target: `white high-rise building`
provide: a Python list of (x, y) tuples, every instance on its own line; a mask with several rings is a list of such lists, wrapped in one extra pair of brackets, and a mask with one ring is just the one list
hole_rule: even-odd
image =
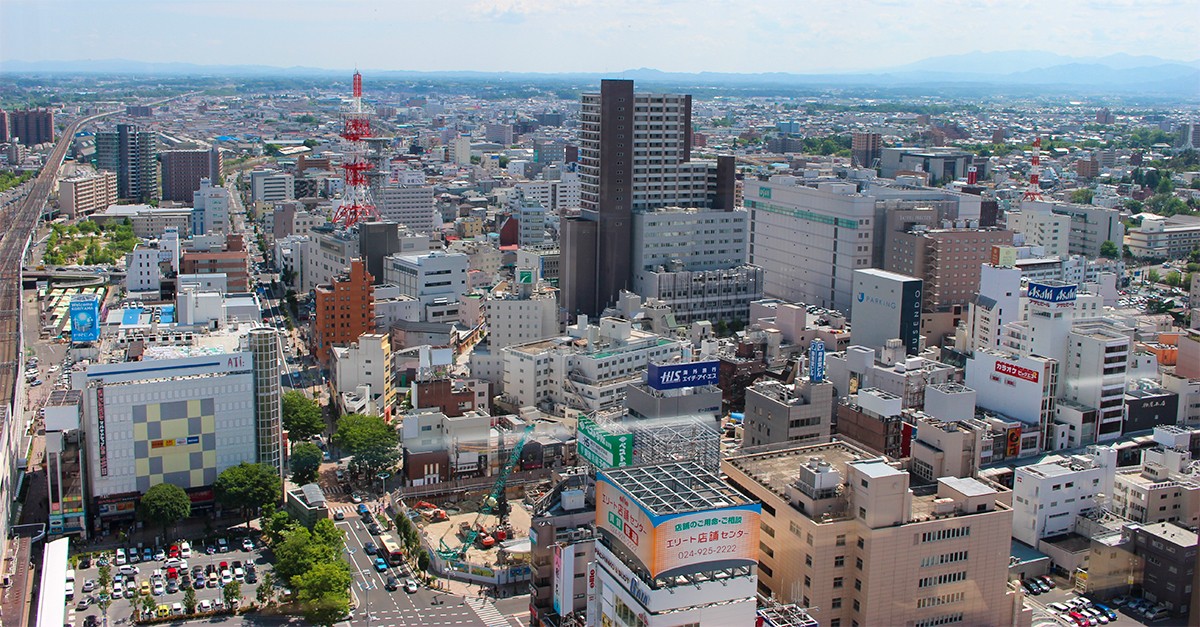
[(1020, 235), (1025, 245), (1042, 247), (1046, 256), (1054, 256), (1062, 259), (1069, 256), (1069, 237), (1071, 221), (1070, 216), (1044, 211), (1011, 211), (1006, 215), (1008, 229)]
[(484, 342), (477, 344), (470, 357), (471, 377), (484, 380), (492, 384), (494, 393), (503, 392), (504, 366), (503, 349), (559, 335), (561, 331), (558, 320), (557, 291), (541, 281), (536, 269), (518, 267), (513, 281), (506, 281), (495, 287), (484, 299), (481, 309), (487, 323), (488, 335)]
[[(457, 317), (459, 299), (468, 289), (467, 278), (469, 259), (466, 254), (431, 251), (426, 253), (405, 255), (390, 255), (384, 258), (384, 278), (387, 283), (398, 286), (401, 294), (417, 298), (423, 309), (422, 322), (453, 322)], [(454, 318), (443, 319), (452, 313)]]
[(461, 166), (467, 166), (471, 165), (471, 140), (469, 136), (463, 136), (459, 135), (452, 140), (451, 147), (452, 152), (451, 157), (454, 163)]
[(229, 214), (233, 201), (231, 191), (224, 187), (214, 187), (209, 178), (201, 178), (200, 183), (200, 189), (193, 193), (192, 235), (203, 235), (213, 233), (226, 233), (230, 231)]
[(435, 233), (440, 229), (441, 217), (436, 208), (433, 188), (425, 184), (423, 172), (410, 170), (401, 170), (394, 173), (396, 180), (383, 185), (380, 197), (376, 199), (377, 209), (384, 220), (398, 223), (415, 232), (422, 233)]
[(274, 170), (255, 170), (250, 172), (251, 186), (251, 198), (253, 202), (274, 202), (294, 199), (294, 175)]
[(1020, 295), (1021, 272), (1016, 269), (984, 264), (981, 269), (981, 278), (979, 291), (970, 304), (962, 344), (956, 343), (960, 349), (969, 354), (981, 349), (998, 349), (1001, 345), (1002, 331), (1005, 324), (1019, 320), (1021, 316)]
[(1039, 540), (1073, 531), (1077, 515), (1096, 510), (1105, 505), (1103, 498), (1111, 497), (1117, 460), (1116, 450), (1108, 447), (1091, 447), (1087, 454), (1065, 457), (1054, 455), (1043, 459), (1041, 463), (1016, 468), (1014, 475), (1013, 498), (1013, 538), (1037, 549)]

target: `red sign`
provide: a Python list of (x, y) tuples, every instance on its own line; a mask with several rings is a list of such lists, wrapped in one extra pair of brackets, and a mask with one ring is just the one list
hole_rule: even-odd
[(1034, 370), (1018, 366), (1009, 362), (1001, 361), (995, 361), (995, 371), (1002, 374), (1015, 377), (1036, 383), (1039, 381), (1039, 373)]
[(1015, 457), (1020, 454), (1022, 430), (1020, 426), (1008, 428), (1006, 436), (1006, 457)]

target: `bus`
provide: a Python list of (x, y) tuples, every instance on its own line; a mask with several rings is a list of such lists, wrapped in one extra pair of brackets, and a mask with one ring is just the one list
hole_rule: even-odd
[(380, 542), (381, 546), (380, 551), (389, 564), (394, 566), (402, 564), (404, 560), (404, 553), (401, 544), (390, 534), (380, 535)]

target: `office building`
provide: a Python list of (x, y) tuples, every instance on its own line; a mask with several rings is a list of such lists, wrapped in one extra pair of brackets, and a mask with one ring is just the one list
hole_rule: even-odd
[(360, 413), (390, 417), (397, 398), (393, 381), (391, 344), (388, 334), (365, 333), (347, 346), (333, 346), (330, 383), (335, 393), (334, 400), (343, 414)]
[(59, 207), (69, 219), (81, 218), (106, 209), (117, 202), (117, 175), (112, 171), (100, 170), (95, 172), (73, 176), (59, 182)]
[(162, 208), (144, 204), (125, 204), (123, 205), (112, 205), (103, 211), (91, 214), (90, 219), (100, 225), (118, 224), (129, 218), (135, 235), (143, 239), (155, 239), (161, 237), (163, 233), (172, 229), (186, 237), (191, 236), (192, 208)]
[(89, 538), (88, 516), (91, 510), (85, 498), (83, 473), (85, 454), (83, 431), (81, 427), (82, 395), (79, 390), (54, 390), (50, 394), (42, 411), (45, 421), (45, 476), (48, 499), (48, 532), (50, 536), (77, 535), (82, 538)]
[(882, 137), (880, 133), (868, 132), (854, 132), (852, 136), (852, 153), (853, 165), (863, 168), (876, 168), (882, 156)]
[(436, 250), (415, 254), (396, 254), (385, 257), (383, 264), (385, 282), (398, 287), (400, 294), (410, 296), (418, 300), (422, 309), (421, 322), (452, 322), (458, 319), (459, 298), (468, 290), (467, 280), (469, 261), (465, 254)]
[(828, 442), (830, 438), (834, 409), (834, 387), (827, 381), (815, 382), (798, 376), (794, 384), (788, 385), (772, 380), (759, 381), (746, 390), (746, 401), (743, 424), (744, 432), (743, 446), (758, 446), (783, 442), (794, 442), (798, 445)]
[[(1100, 257), (1100, 249), (1105, 241), (1115, 242), (1119, 249), (1124, 239), (1125, 231), (1119, 210), (1100, 206), (1048, 201), (1022, 201), (1020, 205), (1018, 227), (1010, 223), (1008, 229), (1024, 233), (1032, 228), (1026, 224), (1043, 225), (1054, 228), (1038, 236), (1043, 241), (1055, 231), (1063, 230), (1067, 241), (1067, 253), (1092, 258)], [(1061, 219), (1047, 214), (1053, 214), (1070, 218), (1064, 231)], [(1059, 252), (1060, 248), (1050, 253), (1062, 257), (1068, 256)], [(1014, 212), (1009, 219), (1013, 221)]]
[(911, 487), (909, 474), (888, 461), (842, 441), (730, 457), (722, 463), (722, 471), (737, 490), (762, 504), (757, 592), (781, 602), (820, 608), (822, 625), (875, 625), (1010, 624), (1013, 605), (1006, 586), (1013, 518), (1007, 489), (972, 478), (939, 478), (935, 487)]
[(480, 308), (488, 330), (486, 339), (472, 350), (470, 358), (470, 371), (473, 377), (488, 381), (496, 393), (503, 391), (504, 367), (503, 349), (559, 335), (561, 330), (558, 320), (557, 291), (547, 283), (542, 281), (534, 269), (518, 267), (514, 281), (501, 282), (483, 296)]
[(358, 224), (358, 257), (364, 260), (368, 271), (374, 278), (376, 284), (383, 283), (385, 274), (384, 265), (386, 257), (393, 254), (411, 254), (427, 252), (431, 241), (427, 234), (410, 232), (394, 222), (366, 222)]
[(1059, 386), (1059, 371), (1062, 365), (1057, 360), (1037, 355), (1022, 355), (982, 348), (965, 362), (965, 385), (976, 391), (978, 407), (998, 412), (1008, 418), (1021, 422), (1025, 426), (1019, 435), (1021, 442), (1019, 450), (1034, 451), (1052, 447), (1054, 443), (1056, 408)]
[(291, 174), (267, 169), (250, 171), (251, 202), (271, 202), (291, 200), (295, 198), (295, 177)]
[(514, 128), (512, 124), (494, 123), (487, 123), (484, 128), (485, 132), (485, 141), (499, 144), (503, 147), (511, 146), (514, 142)]
[(0, 109), (0, 143), (8, 143), (10, 140), (10, 118), (8, 112)]
[(1194, 600), (1199, 592), (1195, 588), (1198, 558), (1200, 554), (1200, 544), (1197, 533), (1174, 523), (1158, 522), (1133, 529), (1133, 541), (1136, 546), (1136, 554), (1142, 558), (1143, 569), (1141, 578), (1144, 595), (1150, 602), (1163, 604), (1173, 615), (1185, 618), (1195, 610), (1196, 604)]
[(971, 300), (966, 316), (966, 324), (960, 339), (956, 337), (956, 348), (969, 355), (980, 349), (1000, 349), (1004, 325), (1021, 319), (1020, 294), (1021, 272), (1011, 267), (1003, 267), (991, 264), (982, 264), (980, 268), (979, 291)]
[[(957, 148), (941, 147), (920, 148), (898, 147), (898, 148), (880, 148), (880, 173), (883, 178), (893, 179), (906, 173), (921, 172), (928, 174), (930, 178), (929, 185), (942, 185), (961, 178), (965, 178), (969, 167), (975, 165), (979, 170), (978, 174), (981, 178), (986, 176), (986, 158), (976, 165), (974, 154)], [(872, 164), (861, 164), (869, 168)]]
[(301, 203), (294, 201), (275, 203), (271, 215), (271, 235), (276, 241), (292, 236), (304, 236), (309, 235), (313, 228), (325, 224), (327, 220), (326, 216), (306, 210)]
[(828, 378), (834, 385), (839, 396), (852, 395), (865, 388), (876, 388), (901, 399), (903, 409), (919, 409), (924, 407), (927, 386), (950, 382), (955, 376), (955, 367), (919, 356), (907, 356), (901, 339), (890, 339), (880, 351), (855, 344), (840, 352), (834, 352), (826, 354), (826, 370)]
[(1059, 397), (1097, 411), (1096, 424), (1082, 425), (1081, 442), (1113, 440), (1121, 436), (1124, 419), (1124, 400), (1133, 329), (1109, 320), (1087, 320), (1073, 324), (1067, 338), (1065, 365), (1065, 371), (1060, 388)]
[[(1141, 462), (1138, 466), (1117, 468), (1114, 478), (1110, 511), (1128, 520), (1143, 524), (1163, 522), (1175, 522), (1184, 527), (1195, 528), (1200, 524), (1200, 469), (1193, 462), (1193, 457), (1187, 448), (1161, 445), (1154, 448), (1143, 450)], [(1155, 439), (1159, 441), (1161, 427), (1155, 432)]]
[(203, 235), (211, 233), (226, 233), (231, 231), (230, 220), (230, 211), (233, 204), (232, 192), (225, 187), (213, 186), (209, 178), (202, 178), (199, 182), (197, 189), (193, 192), (190, 199), (193, 204), (192, 219), (192, 235)]
[(250, 290), (249, 277), (249, 257), (241, 235), (228, 235), (224, 250), (214, 251), (188, 251), (183, 253), (180, 265), (180, 273), (188, 275), (195, 274), (224, 274), (227, 279), (227, 287), (230, 292), (246, 292)]
[(632, 282), (631, 248), (633, 211), (645, 212), (668, 206), (697, 207), (733, 210), (734, 166), (731, 156), (714, 163), (691, 160), (691, 96), (673, 94), (635, 94), (632, 80), (603, 80), (600, 92), (582, 95), (580, 156), (581, 214), (562, 221), (562, 275), (563, 305), (569, 314), (595, 314), (616, 301), (620, 290), (627, 290)]
[(1032, 211), (1012, 211), (1007, 214), (1006, 219), (1007, 228), (1018, 235), (1018, 239), (1024, 245), (1041, 247), (1047, 257), (1067, 258), (1070, 253), (1069, 235), (1071, 226), (1070, 216), (1048, 211)]
[(33, 146), (44, 143), (50, 143), (54, 141), (55, 128), (54, 121), (54, 112), (50, 109), (40, 108), (38, 109), (16, 110), (7, 113), (10, 132), (5, 141), (13, 139), (25, 146)]
[(441, 217), (436, 208), (433, 187), (425, 184), (424, 174), (419, 171), (403, 170), (397, 173), (397, 182), (385, 184), (376, 200), (378, 210), (382, 219), (402, 225), (413, 232), (429, 234), (434, 234), (440, 231)]
[(134, 125), (118, 124), (115, 130), (96, 132), (96, 165), (98, 169), (117, 173), (117, 194), (119, 198), (145, 202), (158, 197), (158, 163), (156, 157), (158, 146), (157, 134)]
[(329, 284), (318, 285), (315, 289), (315, 302), (311, 353), (322, 365), (329, 365), (331, 357), (331, 348), (336, 345), (346, 345), (357, 340), (361, 335), (375, 331), (374, 290), (371, 276), (366, 272), (365, 265), (360, 259), (352, 259), (348, 272), (336, 278)]
[(854, 271), (854, 300), (851, 311), (851, 325), (855, 344), (874, 349), (882, 349), (889, 339), (899, 338), (908, 354), (915, 355), (922, 349), (922, 339), (920, 331), (923, 287), (923, 281), (918, 278), (884, 270), (865, 269)]
[(1047, 538), (1075, 532), (1076, 516), (1099, 510), (1105, 503), (1103, 499), (1112, 494), (1114, 473), (1117, 462), (1115, 449), (1097, 446), (1090, 448), (1086, 454), (1069, 456), (1049, 455), (1039, 463), (1017, 467), (1014, 471), (1012, 537), (1033, 548), (1039, 548), (1039, 542)]
[(1001, 229), (963, 228), (949, 228), (929, 229), (919, 227), (912, 230), (889, 234), (884, 269), (923, 279), (922, 310), (926, 313), (945, 312), (957, 307), (960, 311), (981, 288), (980, 267), (990, 260), (993, 245), (1012, 245), (1012, 233)]
[[(565, 468), (553, 474), (553, 486), (548, 494), (536, 502), (532, 511), (529, 535), (531, 547), (530, 560), (531, 575), (529, 588), (530, 604), (530, 617), (532, 624), (562, 624), (559, 619), (572, 614), (586, 615), (589, 604), (595, 604), (596, 589), (594, 574), (594, 535), (589, 527), (595, 520), (595, 504), (589, 495), (594, 481), (582, 468)], [(585, 575), (577, 578), (576, 573)]]
[(764, 287), (763, 269), (746, 264), (748, 236), (748, 211), (666, 207), (650, 212), (634, 212), (633, 217), (633, 291), (647, 300), (654, 299), (672, 309), (678, 322), (684, 325), (698, 320), (721, 321), (747, 320), (751, 302), (761, 299)]
[(1161, 218), (1144, 217), (1140, 226), (1130, 229), (1126, 242), (1134, 257), (1146, 259), (1173, 259), (1184, 258), (1192, 251), (1200, 247), (1200, 220), (1192, 216), (1177, 216)]
[(162, 200), (181, 202), (192, 202), (194, 193), (202, 189), (202, 180), (219, 181), (222, 175), (223, 158), (219, 148), (186, 150), (163, 150), (159, 154), (162, 182)]
[(648, 363), (668, 363), (683, 356), (683, 341), (666, 338), (634, 328), (631, 322), (615, 318), (601, 318), (598, 324), (590, 324), (587, 316), (581, 316), (575, 324), (567, 327), (567, 335), (502, 348), (504, 363), (504, 401), (517, 407), (536, 406), (563, 407), (573, 410), (593, 411), (620, 406), (626, 386), (643, 380)]
[(512, 214), (509, 219), (516, 219), (518, 228), (517, 245), (522, 248), (533, 247), (541, 247), (546, 241), (547, 208), (538, 203), (526, 201), (521, 203), (519, 207)]
[(302, 268), (299, 278), (300, 292), (309, 291), (320, 285), (329, 283), (348, 269), (353, 259), (360, 258), (361, 248), (358, 231), (336, 228), (334, 224), (326, 223), (312, 229), (307, 243), (302, 254)]
[(588, 615), (597, 617), (599, 624), (640, 624), (649, 627), (663, 627), (684, 624), (711, 627), (754, 624), (757, 606), (754, 590), (762, 508), (722, 482), (716, 474), (691, 461), (603, 470), (596, 477), (595, 603), (588, 606)]

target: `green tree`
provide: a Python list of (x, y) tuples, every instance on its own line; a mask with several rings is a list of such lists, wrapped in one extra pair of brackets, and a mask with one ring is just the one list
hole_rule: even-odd
[(418, 555), (417, 562), (417, 568), (422, 571), (427, 571), (431, 565), (431, 558), (426, 550), (422, 549)]
[(164, 540), (167, 536), (167, 531), (178, 522), (190, 516), (191, 510), (191, 501), (188, 495), (181, 487), (167, 483), (161, 483), (151, 487), (142, 497), (138, 507), (138, 514), (143, 522), (160, 526), (163, 532)]
[(267, 505), (273, 505), (279, 502), (282, 496), (282, 482), (275, 470), (269, 466), (261, 464), (252, 464), (244, 462), (236, 466), (229, 467), (218, 476), (214, 484), (215, 499), (225, 507), (242, 511), (248, 525), (252, 513)]
[(380, 472), (393, 469), (400, 458), (400, 454), (396, 444), (381, 441), (369, 444), (366, 448), (359, 451), (352, 458), (349, 467), (352, 473), (371, 478)]
[(260, 583), (257, 587), (256, 592), (256, 600), (261, 605), (265, 605), (271, 602), (274, 596), (274, 590), (275, 578), (271, 571), (267, 571), (262, 575)]
[(291, 583), (297, 599), (301, 604), (306, 619), (311, 623), (321, 625), (331, 625), (341, 619), (348, 613), (350, 599), (349, 590), (352, 580), (348, 565), (345, 561), (338, 560), (319, 564), (308, 571), (292, 578)]
[(1157, 269), (1150, 268), (1145, 274), (1146, 280), (1152, 283), (1158, 283), (1161, 277)]
[(374, 445), (384, 444), (394, 447), (398, 442), (398, 435), (395, 429), (380, 417), (361, 414), (348, 414), (337, 421), (337, 429), (333, 437), (335, 443), (346, 452), (352, 455), (356, 455), (369, 449)]
[(1177, 271), (1170, 271), (1162, 281), (1167, 285), (1173, 287), (1180, 287), (1183, 283), (1183, 275)]
[(293, 446), (290, 458), (293, 482), (301, 485), (310, 483), (316, 479), (320, 465), (323, 460), (323, 451), (311, 442), (303, 442)]
[(189, 586), (184, 593), (183, 604), (188, 614), (194, 614), (196, 610), (197, 600), (195, 592), (193, 588)]
[(236, 602), (240, 601), (241, 595), (241, 584), (236, 580), (224, 585), (222, 592), (226, 607), (233, 608)]
[(281, 155), (281, 150), (279, 146), (275, 144), (271, 143), (267, 143), (264, 147), (264, 153), (268, 156), (277, 156)]
[(1091, 204), (1094, 197), (1094, 193), (1093, 190), (1085, 188), (1080, 188), (1072, 191), (1070, 195), (1070, 200), (1072, 203), (1083, 204)]
[(294, 442), (308, 440), (313, 436), (322, 433), (325, 428), (325, 423), (320, 405), (314, 400), (309, 398), (301, 391), (291, 390), (283, 394), (281, 401), (282, 409), (282, 420), (284, 429), (288, 431), (288, 439)]
[(1100, 256), (1105, 258), (1114, 259), (1118, 258), (1120, 254), (1120, 250), (1114, 242), (1107, 239), (1100, 247)]
[(149, 615), (153, 616), (156, 609), (157, 605), (154, 599), (151, 595), (142, 595), (141, 602), (143, 612)]
[(260, 522), (263, 532), (263, 536), (270, 545), (274, 546), (283, 540), (288, 532), (298, 527), (299, 523), (284, 510), (268, 512), (264, 511)]
[(97, 583), (100, 588), (104, 590), (107, 590), (112, 581), (111, 574), (111, 566), (106, 564), (98, 567)]

